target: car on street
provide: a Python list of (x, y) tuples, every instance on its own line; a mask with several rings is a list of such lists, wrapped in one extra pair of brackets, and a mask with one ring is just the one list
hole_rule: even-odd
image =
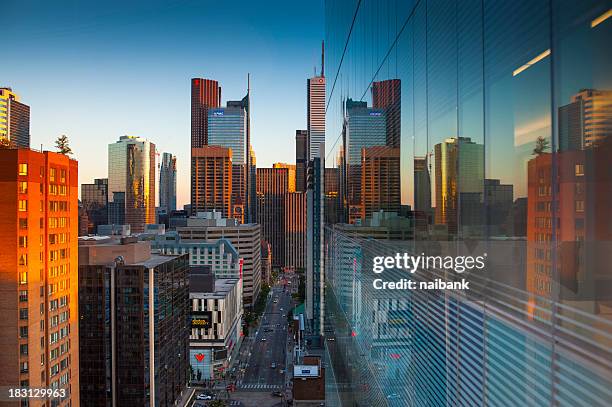
[(272, 362), (270, 367), (273, 369), (275, 369), (277, 366), (275, 362)]
[(198, 394), (196, 398), (198, 400), (212, 400), (213, 397), (211, 395), (203, 393), (199, 394)]
[(264, 342), (268, 339), (264, 338), (260, 338), (262, 339), (259, 341)]
[(277, 397), (282, 397), (283, 395), (283, 393), (279, 391), (274, 391), (273, 393), (272, 391), (272, 396)]

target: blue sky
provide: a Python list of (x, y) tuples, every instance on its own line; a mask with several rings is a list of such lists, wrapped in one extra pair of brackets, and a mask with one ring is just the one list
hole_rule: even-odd
[(143, 136), (155, 143), (160, 151), (178, 155), (178, 202), (180, 206), (189, 200), (190, 77), (204, 77), (218, 80), (222, 87), (223, 101), (240, 99), (245, 94), (247, 72), (251, 72), (252, 140), (259, 166), (270, 166), (274, 161), (294, 162), (294, 130), (306, 126), (306, 80), (320, 64), (320, 43), (324, 36), (323, 0), (287, 2), (279, 1), (157, 1), (130, 2), (110, 1), (30, 1), (8, 0), (0, 6), (4, 28), (0, 39), (3, 61), (0, 65), (0, 86), (10, 86), (31, 109), (32, 147), (50, 149), (59, 134), (67, 134), (79, 163), (79, 183), (107, 177), (107, 146), (124, 134)]

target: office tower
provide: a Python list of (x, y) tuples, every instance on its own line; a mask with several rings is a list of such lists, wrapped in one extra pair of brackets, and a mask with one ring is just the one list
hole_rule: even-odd
[(373, 212), (381, 211), (400, 213), (400, 149), (386, 146), (375, 146), (362, 149), (362, 162), (361, 167), (362, 171), (361, 182), (362, 180), (361, 196), (363, 211), (363, 219), (371, 217)]
[(17, 94), (13, 92), (11, 88), (0, 88), (0, 139), (4, 138), (9, 140), (14, 147), (25, 148), (30, 148), (30, 107), (20, 102)]
[(320, 76), (315, 76), (307, 80), (307, 136), (308, 134), (307, 156), (310, 161), (315, 157), (324, 156), (325, 151), (319, 154), (319, 147), (325, 143), (325, 129), (326, 97), (324, 67), (324, 50), (322, 47), (322, 64)]
[(62, 154), (24, 149), (0, 149), (0, 229), (0, 243), (2, 247), (0, 254), (0, 342), (4, 348), (0, 355), (0, 385), (4, 388), (52, 388), (65, 390), (65, 397), (46, 399), (51, 405), (63, 407), (79, 405), (78, 300), (77, 240), (78, 222), (78, 163)]
[(256, 221), (257, 217), (257, 175), (256, 158), (255, 153), (252, 147), (253, 146), (249, 146), (249, 162), (247, 166), (250, 170), (248, 172), (249, 176), (247, 185), (248, 197), (247, 202), (245, 202), (246, 207), (245, 210), (249, 212), (246, 217), (249, 222), (252, 223)]
[(484, 179), (484, 199), (486, 218), (486, 223), (489, 236), (502, 235), (514, 236), (511, 229), (508, 228), (508, 222), (511, 221), (513, 201), (513, 184), (501, 184), (500, 179)]
[(272, 168), (286, 168), (288, 171), (288, 192), (296, 192), (296, 165), (284, 163), (274, 163)]
[(189, 380), (188, 348), (190, 329), (187, 325), (189, 305), (188, 255), (152, 255), (150, 242), (139, 242), (136, 237), (81, 237), (79, 241), (78, 251), (79, 259), (79, 341), (81, 385), (80, 406), (170, 406), (180, 400)]
[(431, 216), (432, 211), (431, 200), (431, 182), (430, 173), (428, 165), (428, 160), (427, 156), (415, 156), (413, 161), (414, 199), (415, 227), (421, 231), (427, 231)]
[(257, 168), (257, 195), (258, 201), (257, 216), (257, 223), (261, 224), (262, 235), (262, 239), (266, 241), (271, 245), (272, 253), (272, 263), (274, 267), (285, 267), (285, 248), (284, 223), (285, 219), (284, 206), (284, 201), (285, 195), (288, 191), (289, 179), (289, 172), (287, 168)]
[(307, 224), (306, 253), (306, 296), (305, 311), (310, 333), (316, 341), (323, 335), (324, 322), (324, 287), (325, 283), (324, 274), (324, 174), (325, 170), (324, 157), (324, 145), (320, 145), (317, 151), (320, 155), (309, 161), (307, 172), (306, 213)]
[(199, 148), (208, 145), (208, 108), (218, 108), (221, 104), (221, 88), (217, 81), (208, 79), (198, 78), (191, 78), (191, 148)]
[(185, 226), (176, 226), (182, 243), (214, 242), (224, 238), (230, 241), (232, 245), (236, 250), (242, 262), (243, 290), (243, 302), (245, 307), (253, 307), (261, 289), (261, 227), (257, 224), (240, 224), (234, 219), (221, 218), (221, 212), (200, 212), (197, 217), (189, 217)]
[(612, 90), (585, 89), (572, 96), (569, 104), (559, 107), (559, 113), (558, 118), (559, 126), (559, 147), (560, 151), (579, 150), (590, 147), (598, 143), (612, 135)]
[(174, 156), (170, 153), (163, 153), (160, 168), (159, 200), (159, 207), (167, 213), (176, 210), (176, 156)]
[(284, 199), (284, 225), (285, 247), (285, 266), (297, 269), (305, 269), (304, 257), (305, 251), (306, 227), (306, 194), (303, 192), (290, 192), (285, 194)]
[[(155, 145), (143, 138), (134, 136), (121, 136), (119, 140), (108, 147), (108, 193), (109, 203), (115, 203), (113, 211), (117, 211), (120, 217), (122, 212), (124, 223), (131, 225), (132, 233), (144, 232), (144, 225), (155, 223)], [(115, 199), (117, 193), (122, 193), (123, 197), (117, 195), (117, 203)], [(123, 212), (121, 209), (121, 198), (123, 198)], [(113, 219), (109, 219), (109, 223), (116, 223)]]
[(189, 285), (189, 296), (190, 308), (189, 312), (190, 330), (189, 358), (191, 369), (191, 381), (197, 383), (212, 379), (223, 379), (233, 357), (238, 356), (237, 352), (241, 344), (243, 307), (242, 302), (242, 279), (238, 278), (224, 279), (219, 279), (205, 267), (196, 267), (191, 269)]
[(94, 179), (94, 184), (81, 184), (81, 201), (84, 209), (87, 215), (88, 221), (87, 234), (95, 234), (99, 225), (103, 225), (108, 223), (108, 179), (104, 178), (105, 179)]
[(262, 269), (261, 275), (262, 283), (269, 285), (271, 284), (272, 262), (272, 254), (270, 244), (264, 240), (262, 240), (261, 245), (261, 271)]
[(199, 148), (192, 148), (191, 169), (192, 178), (191, 191), (191, 210), (193, 215), (199, 212), (216, 211), (221, 212), (224, 217), (230, 217), (232, 213), (231, 208), (232, 184), (232, 149), (218, 146), (204, 146)]
[(212, 146), (219, 146), (230, 148), (232, 152), (232, 205), (237, 204), (243, 205), (246, 200), (246, 153), (245, 140), (247, 120), (245, 108), (242, 105), (242, 101), (236, 102), (228, 102), (226, 107), (221, 107), (208, 110), (208, 144)]
[(324, 175), (325, 185), (324, 191), (325, 197), (325, 224), (331, 224), (337, 223), (343, 221), (340, 197), (340, 189), (341, 185), (340, 168), (325, 168), (325, 177)]
[(483, 200), (484, 178), (484, 146), (471, 141), (469, 137), (453, 137), (435, 145), (434, 149), (435, 159), (435, 175), (436, 195), (435, 224), (448, 226), (448, 234), (456, 234), (459, 230), (459, 226), (478, 226), (479, 215), (482, 211), (481, 205)]
[(374, 109), (381, 109), (385, 111), (386, 115), (386, 136), (387, 138), (386, 145), (395, 148), (400, 148), (401, 132), (401, 79), (390, 79), (382, 81), (374, 81), (372, 84), (372, 105)]
[(363, 147), (382, 146), (386, 145), (386, 121), (385, 112), (380, 109), (368, 108), (366, 102), (355, 101), (348, 99), (345, 104), (345, 114), (343, 132), (343, 144), (345, 163), (346, 184), (345, 189), (349, 223), (353, 223), (358, 219), (364, 219), (364, 209), (362, 205), (361, 190), (362, 184), (361, 155)]
[(308, 159), (308, 134), (307, 130), (296, 130), (295, 143), (296, 141), (296, 192), (305, 192), (306, 188), (306, 170)]

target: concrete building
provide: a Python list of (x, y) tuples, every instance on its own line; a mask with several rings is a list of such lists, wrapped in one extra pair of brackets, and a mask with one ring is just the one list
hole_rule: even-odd
[(189, 305), (188, 259), (186, 255), (166, 255), (152, 254), (150, 242), (140, 242), (134, 237), (122, 237), (94, 236), (79, 238), (79, 341), (81, 388), (80, 405), (95, 406), (107, 406), (134, 405), (150, 407), (175, 404), (186, 389), (189, 376), (188, 354), (189, 330), (187, 325)]
[(261, 286), (261, 229), (259, 224), (240, 224), (234, 219), (222, 218), (220, 212), (210, 212), (206, 213), (200, 213), (195, 217), (188, 218), (185, 226), (176, 228), (182, 243), (213, 242), (224, 238), (228, 240), (236, 250), (242, 262), (243, 288), (243, 303), (245, 307), (251, 307), (257, 299)]
[[(79, 404), (78, 299), (77, 289), (78, 185), (78, 163), (64, 155), (51, 152), (42, 153), (27, 149), (2, 149), (0, 153), (0, 228), (0, 244), (3, 249), (0, 253), (0, 339), (3, 348), (0, 354), (0, 386), (14, 388), (25, 387), (63, 389), (65, 395), (47, 400), (53, 405), (62, 407)], [(19, 405), (5, 400), (3, 406)]]
[(221, 106), (221, 88), (216, 80), (200, 78), (191, 78), (191, 148), (199, 148), (208, 145), (208, 109)]
[(176, 157), (169, 153), (162, 153), (162, 160), (160, 164), (159, 187), (159, 208), (167, 213), (176, 210), (176, 178), (177, 174), (176, 165)]
[(289, 189), (289, 170), (286, 168), (257, 168), (257, 223), (261, 224), (262, 234), (262, 239), (266, 240), (270, 245), (272, 250), (272, 265), (275, 267), (283, 267), (286, 265), (285, 256), (285, 220), (284, 203), (285, 195)]
[(294, 192), (292, 193), (286, 193), (284, 197), (284, 226), (285, 248), (285, 266), (297, 269), (305, 269), (306, 225), (306, 193), (302, 192)]
[(194, 215), (199, 212), (214, 211), (218, 211), (222, 213), (224, 217), (230, 217), (232, 213), (231, 207), (232, 189), (232, 149), (218, 146), (204, 146), (199, 148), (192, 148), (191, 169), (191, 210)]
[(293, 370), (292, 386), (293, 406), (300, 407), (317, 407), (325, 404), (325, 369), (322, 364), (320, 356), (305, 356), (301, 364), (294, 365)]
[(363, 219), (370, 217), (374, 213), (382, 210), (386, 212), (400, 212), (400, 195), (401, 191), (400, 184), (400, 149), (384, 146), (375, 146), (362, 149), (361, 166), (362, 173), (361, 178), (362, 185), (361, 190), (361, 204), (363, 208)]
[(243, 307), (242, 300), (242, 279), (238, 278), (230, 279), (216, 279), (207, 267), (197, 267), (192, 269), (190, 277), (190, 316), (191, 330), (189, 348), (189, 358), (191, 369), (191, 380), (196, 383), (211, 379), (220, 379), (225, 371), (229, 366), (241, 344)]

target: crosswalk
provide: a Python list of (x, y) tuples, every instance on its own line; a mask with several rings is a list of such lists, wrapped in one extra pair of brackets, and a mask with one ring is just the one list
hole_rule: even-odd
[(241, 401), (237, 400), (232, 400), (229, 402), (229, 406), (242, 406)]
[(242, 389), (263, 390), (277, 390), (282, 388), (282, 386), (280, 385), (266, 384), (250, 383), (244, 384), (239, 382), (238, 387)]

